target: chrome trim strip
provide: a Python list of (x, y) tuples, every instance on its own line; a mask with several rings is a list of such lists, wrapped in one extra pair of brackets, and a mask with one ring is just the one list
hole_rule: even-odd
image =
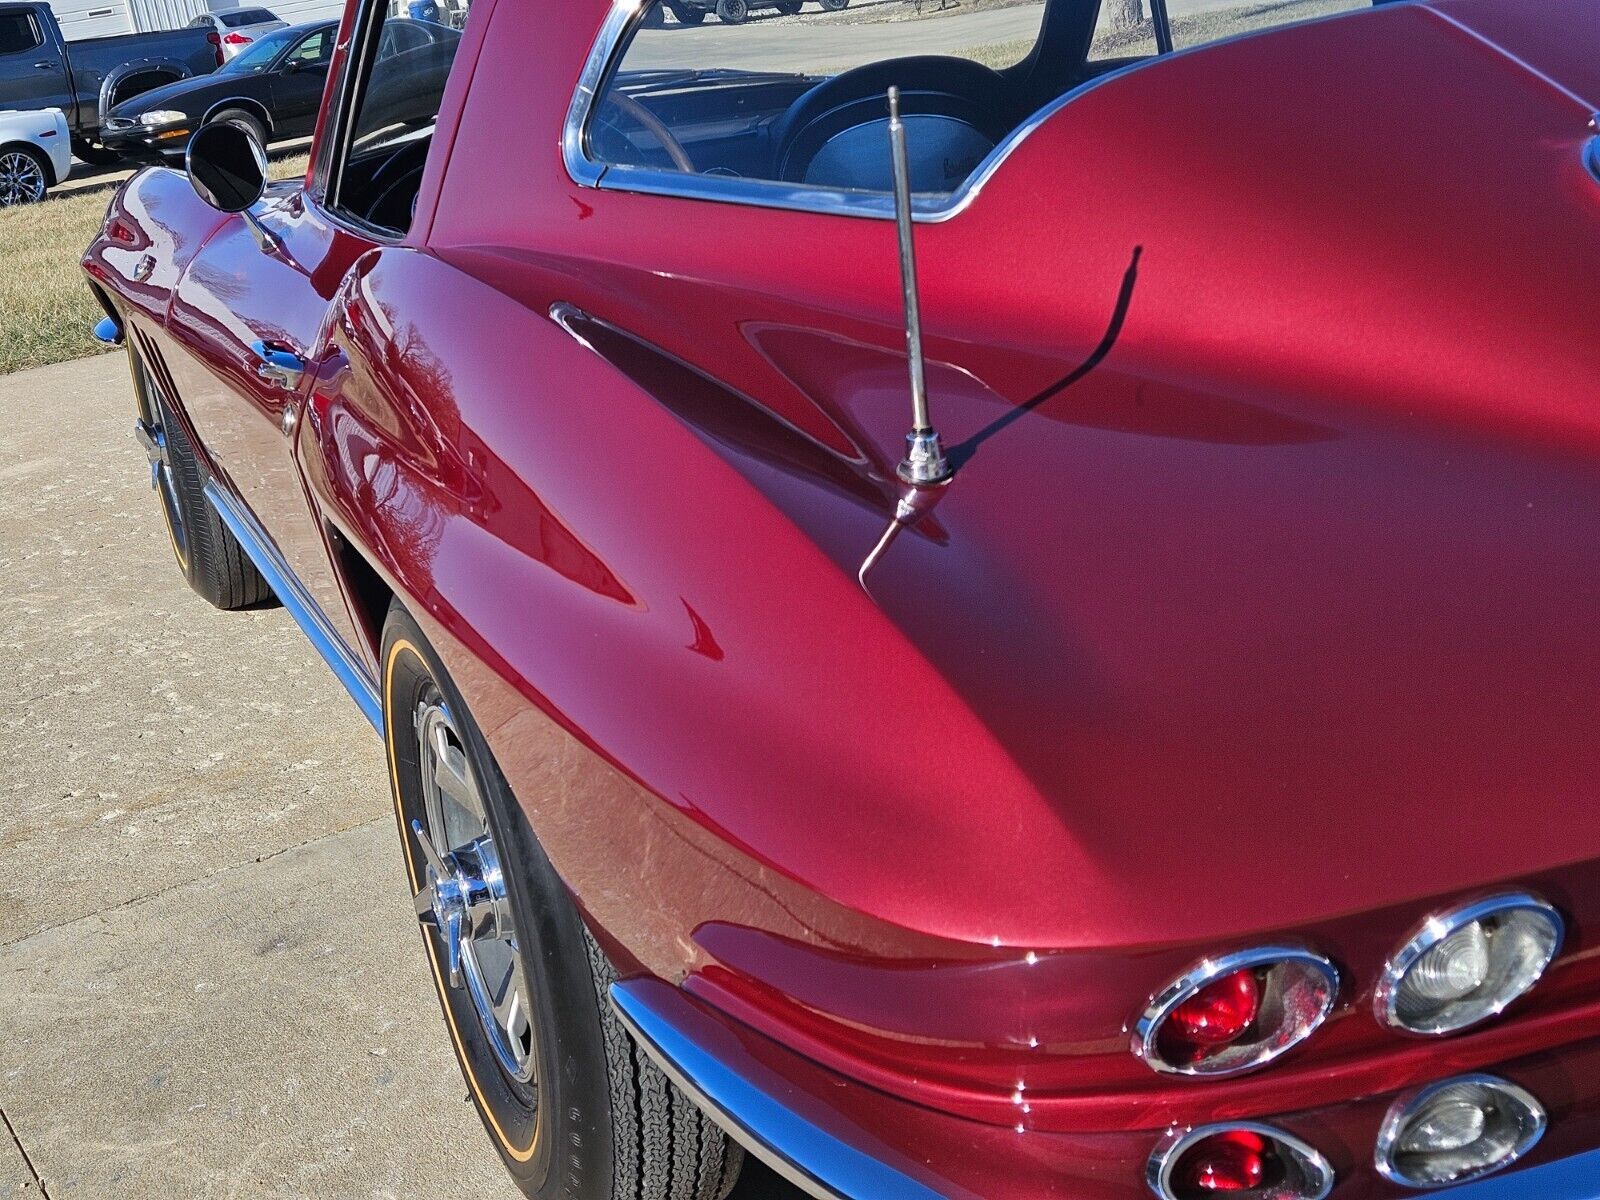
[[(579, 186), (822, 214), (894, 220), (895, 213), (892, 195), (816, 188), (782, 182), (703, 175), (600, 163), (588, 157), (583, 138), (591, 110), (616, 58), (649, 0), (613, 0), (584, 66), (563, 127), (562, 152), (568, 175)], [(1042, 125), (1082, 95), (1131, 71), (1247, 38), (1267, 36), (1283, 28), (1295, 28), (1349, 18), (1367, 10), (1355, 10), (1251, 31), (1157, 55), (1095, 76), (1036, 111), (994, 148), (962, 186), (950, 195), (913, 197), (914, 218), (921, 223), (940, 224), (965, 212), (1015, 149)]]
[(1413, 1029), (1402, 1023), (1395, 1008), (1395, 998), (1403, 978), (1424, 954), (1471, 922), (1490, 916), (1521, 910), (1530, 910), (1546, 916), (1554, 925), (1556, 936), (1551, 955), (1533, 982), (1516, 999), (1527, 994), (1543, 977), (1549, 966), (1561, 952), (1565, 941), (1565, 921), (1557, 910), (1542, 900), (1528, 893), (1507, 893), (1481, 900), (1428, 917), (1422, 926), (1388, 961), (1376, 987), (1373, 1007), (1379, 1022), (1388, 1028), (1421, 1037), (1444, 1037), (1474, 1027), (1490, 1017), (1453, 1029), (1436, 1032)]
[(835, 1138), (727, 1064), (711, 1050), (697, 1042), (649, 997), (649, 988), (670, 988), (658, 980), (613, 983), (609, 994), (614, 1010), (632, 1037), (678, 1088), (748, 1151), (815, 1200), (946, 1200), (938, 1194), (892, 1167)]
[(212, 480), (205, 484), (205, 495), (289, 613), (377, 731), (383, 734), (383, 716), (377, 685), (335, 632), (315, 602), (304, 589), (254, 518), (242, 504)]
[[(1264, 946), (1203, 960), (1153, 998), (1136, 1023), (1133, 1035), (1132, 1052), (1159, 1073), (1208, 1078), (1224, 1078), (1249, 1072), (1266, 1065), (1307, 1040), (1325, 1022), (1337, 1000), (1341, 984), (1340, 973), (1330, 960), (1300, 947)], [(1158, 1035), (1164, 1021), (1179, 1005), (1212, 982), (1244, 969), (1264, 967), (1287, 962), (1300, 963), (1320, 973), (1328, 983), (1328, 989), (1320, 1015), (1300, 1037), (1264, 1057), (1228, 1071), (1201, 1071), (1172, 1065), (1161, 1057), (1157, 1044)]]
[(1228, 1122), (1181, 1130), (1174, 1129), (1157, 1147), (1147, 1164), (1146, 1179), (1151, 1190), (1163, 1200), (1176, 1200), (1172, 1187), (1172, 1175), (1186, 1150), (1208, 1137), (1225, 1132), (1246, 1132), (1256, 1134), (1289, 1150), (1315, 1190), (1304, 1196), (1302, 1200), (1325, 1200), (1335, 1184), (1335, 1173), (1330, 1163), (1319, 1151), (1302, 1140), (1269, 1125), (1247, 1122)]
[[(1528, 1091), (1501, 1078), (1481, 1073), (1454, 1077), (1404, 1094), (1391, 1105), (1379, 1133), (1374, 1160), (1376, 1168), (1383, 1177), (1400, 1186), (1412, 1189), (1440, 1191), (1447, 1188), (1459, 1188), (1507, 1169), (1523, 1158), (1540, 1142), (1548, 1128), (1549, 1118), (1544, 1106)], [(1509, 1158), (1484, 1170), (1469, 1180), (1446, 1184), (1430, 1184), (1414, 1181), (1399, 1171), (1394, 1161), (1396, 1145), (1405, 1121), (1426, 1101), (1444, 1089), (1465, 1084), (1475, 1084), (1510, 1098), (1527, 1109), (1534, 1122), (1533, 1132), (1519, 1142)]]

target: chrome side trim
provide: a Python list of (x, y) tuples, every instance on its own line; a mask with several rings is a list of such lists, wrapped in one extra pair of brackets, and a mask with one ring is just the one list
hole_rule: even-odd
[(377, 731), (383, 734), (383, 715), (377, 685), (335, 632), (320, 609), (292, 573), (252, 514), (212, 479), (205, 484), (205, 495), (289, 613)]
[(723, 1061), (714, 1051), (698, 1043), (649, 996), (652, 989), (675, 989), (654, 979), (613, 984), (609, 994), (614, 1010), (632, 1037), (678, 1088), (748, 1151), (815, 1200), (946, 1200), (935, 1192), (887, 1164), (837, 1139)]
[[(1342, 982), (1337, 968), (1326, 958), (1299, 947), (1264, 946), (1203, 960), (1153, 998), (1136, 1022), (1132, 1040), (1133, 1053), (1158, 1073), (1219, 1078), (1242, 1074), (1262, 1067), (1304, 1042), (1321, 1027), (1336, 1003)], [(1167, 1063), (1157, 1046), (1158, 1034), (1166, 1018), (1185, 1001), (1210, 984), (1238, 971), (1290, 962), (1303, 965), (1320, 974), (1328, 985), (1321, 1011), (1300, 1037), (1263, 1057), (1227, 1071), (1200, 1071)]]
[(1544, 916), (1553, 923), (1556, 935), (1551, 954), (1535, 981), (1521, 995), (1531, 991), (1561, 952), (1565, 942), (1566, 924), (1559, 912), (1541, 899), (1526, 893), (1510, 893), (1495, 896), (1430, 916), (1416, 933), (1388, 961), (1376, 987), (1373, 1009), (1381, 1025), (1398, 1032), (1428, 1037), (1448, 1036), (1463, 1030), (1457, 1029), (1436, 1033), (1411, 1029), (1400, 1019), (1395, 1002), (1400, 985), (1409, 971), (1427, 952), (1473, 921), (1512, 911), (1529, 910)]
[(1236, 1131), (1256, 1134), (1286, 1150), (1312, 1191), (1304, 1195), (1306, 1200), (1325, 1200), (1335, 1184), (1335, 1173), (1330, 1163), (1319, 1151), (1302, 1140), (1271, 1126), (1248, 1122), (1232, 1122), (1187, 1129), (1175, 1129), (1158, 1145), (1147, 1166), (1146, 1178), (1149, 1188), (1162, 1200), (1175, 1200), (1172, 1177), (1185, 1152), (1201, 1141), (1216, 1134)]
[[(600, 163), (588, 157), (584, 134), (595, 101), (611, 69), (649, 0), (614, 0), (584, 66), (563, 128), (562, 151), (568, 175), (579, 186), (824, 214), (895, 220), (894, 198), (888, 194), (833, 190), (781, 182), (703, 175)], [(1268, 36), (1283, 28), (1296, 28), (1355, 17), (1369, 10), (1354, 10), (1243, 33), (1158, 55), (1094, 76), (1038, 110), (996, 146), (961, 187), (949, 195), (912, 197), (915, 219), (922, 223), (941, 223), (964, 213), (1016, 148), (1036, 130), (1079, 97), (1130, 72), (1248, 38)]]

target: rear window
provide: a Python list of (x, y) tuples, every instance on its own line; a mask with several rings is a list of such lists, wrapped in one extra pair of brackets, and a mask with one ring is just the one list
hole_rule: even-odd
[(245, 26), (273, 22), (278, 19), (268, 10), (256, 8), (257, 9), (244, 9), (218, 14), (224, 25), (230, 28), (237, 28)]
[(26, 13), (0, 13), (0, 55), (14, 54), (38, 48), (43, 42), (32, 17)]
[(607, 165), (871, 192), (890, 190), (886, 92), (891, 83), (901, 88), (911, 149), (913, 190), (945, 195), (955, 190), (1035, 106), (1016, 82), (998, 73), (1027, 60), (1039, 42), (1046, 0), (900, 0), (894, 3), (803, 4), (798, 0), (651, 0), (594, 106), (584, 136), (589, 157)]

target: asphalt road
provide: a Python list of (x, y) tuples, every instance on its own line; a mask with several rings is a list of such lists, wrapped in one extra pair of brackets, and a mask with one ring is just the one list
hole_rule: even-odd
[[(461, 1196), (510, 1200), (516, 1197), (465, 1096), (426, 971), (401, 870), (379, 741), (282, 610), (224, 615), (189, 592), (173, 562), (131, 428), (130, 384), (122, 357), (107, 356), (0, 378), (0, 418), (8, 432), (0, 460), (0, 729), (6, 730), (0, 806), (0, 1195), (119, 1200)], [(797, 1194), (758, 1169), (740, 1186), (739, 1200), (795, 1200)]]

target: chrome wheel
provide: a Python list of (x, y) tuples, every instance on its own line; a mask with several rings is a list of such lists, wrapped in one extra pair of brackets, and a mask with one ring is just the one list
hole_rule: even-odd
[(522, 1084), (534, 1084), (536, 1075), (531, 990), (526, 977), (512, 911), (484, 798), (447, 709), (436, 693), (419, 702), (414, 715), (426, 821), (412, 820), (411, 831), (426, 860), (426, 884), (415, 899), (419, 920), (434, 929), (443, 946), (449, 986), (466, 989), (497, 1062), (506, 1075)]
[(158, 494), (166, 516), (174, 550), (181, 565), (187, 567), (189, 553), (188, 532), (177, 493), (177, 486), (172, 470), (168, 430), (170, 419), (164, 402), (140, 364), (135, 362), (136, 386), (141, 393), (142, 407), (150, 416), (136, 421), (134, 434), (149, 462), (151, 486)]
[(0, 155), (0, 207), (37, 202), (44, 198), (47, 186), (46, 175), (39, 162), (30, 154), (16, 149)]

